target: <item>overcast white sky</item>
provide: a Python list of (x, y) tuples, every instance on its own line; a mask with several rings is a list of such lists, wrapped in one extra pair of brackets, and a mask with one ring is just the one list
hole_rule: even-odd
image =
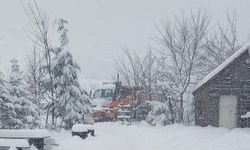
[[(250, 38), (250, 0), (38, 0), (39, 5), (46, 10), (52, 20), (60, 17), (69, 20), (70, 39), (70, 45), (72, 53), (76, 60), (82, 68), (81, 78), (110, 79), (115, 73), (113, 62), (113, 58), (121, 55), (121, 45), (126, 45), (131, 49), (143, 54), (143, 51), (151, 42), (150, 38), (155, 36), (157, 32), (154, 26), (162, 20), (166, 20), (177, 14), (181, 11), (186, 12), (200, 8), (206, 9), (212, 14), (213, 24), (220, 20), (225, 20), (227, 10), (236, 11), (238, 18), (238, 28), (240, 40), (246, 43)], [(11, 58), (17, 58), (23, 65), (25, 61), (25, 56), (32, 47), (32, 43), (25, 34), (24, 29), (27, 24), (27, 19), (23, 10), (20, 0), (0, 0), (0, 69), (5, 72)], [(24, 3), (30, 0), (23, 0)]]

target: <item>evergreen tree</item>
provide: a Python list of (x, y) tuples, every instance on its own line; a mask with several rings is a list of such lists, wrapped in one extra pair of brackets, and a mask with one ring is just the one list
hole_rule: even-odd
[(15, 116), (14, 117), (15, 123), (12, 125), (10, 125), (10, 128), (33, 128), (37, 127), (40, 123), (40, 121), (38, 113), (38, 107), (33, 103), (29, 93), (27, 85), (24, 81), (25, 81), (19, 68), (18, 61), (14, 59), (12, 60), (11, 61), (11, 72), (9, 78), (9, 88), (8, 88), (10, 96), (11, 102), (14, 108), (14, 112)]
[(75, 62), (72, 55), (69, 51), (68, 43), (69, 41), (67, 36), (68, 30), (64, 27), (68, 22), (62, 19), (56, 21), (58, 28), (58, 32), (60, 35), (60, 47), (55, 50), (55, 56), (53, 60), (52, 67), (54, 78), (54, 85), (56, 97), (58, 101), (56, 109), (57, 117), (60, 117), (62, 121), (60, 126), (64, 125), (65, 128), (70, 128), (77, 122), (81, 122), (83, 118), (84, 114), (89, 113), (89, 99), (85, 91), (81, 87), (78, 78), (78, 73), (80, 69), (79, 65)]
[(15, 105), (14, 105), (12, 100), (10, 96), (10, 94), (8, 90), (8, 83), (5, 81), (3, 76), (1, 72), (0, 73), (0, 128), (5, 128), (3, 129), (10, 128), (16, 128), (21, 122), (20, 120), (16, 119)]

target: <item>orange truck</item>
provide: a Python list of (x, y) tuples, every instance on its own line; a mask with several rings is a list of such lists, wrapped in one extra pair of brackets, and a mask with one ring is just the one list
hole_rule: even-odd
[(90, 94), (91, 100), (91, 106), (94, 120), (97, 122), (104, 121), (111, 121), (116, 120), (120, 117), (118, 116), (119, 112), (119, 107), (125, 105), (129, 105), (131, 101), (132, 97), (131, 91), (128, 87), (121, 86), (121, 82), (111, 82), (107, 83), (103, 83), (97, 86), (92, 90)]

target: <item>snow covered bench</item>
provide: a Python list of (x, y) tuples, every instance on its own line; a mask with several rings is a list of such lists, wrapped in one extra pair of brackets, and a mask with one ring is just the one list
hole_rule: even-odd
[(73, 126), (72, 129), (72, 136), (78, 136), (82, 138), (83, 139), (85, 139), (88, 135), (89, 134), (92, 136), (94, 136), (95, 132), (94, 127), (93, 125), (81, 124), (77, 124)]
[[(44, 139), (50, 137), (50, 133), (46, 130), (42, 129), (28, 130), (21, 130), (5, 129), (1, 129), (0, 132), (0, 140), (7, 140), (12, 141), (10, 140), (23, 141), (27, 140), (29, 145), (33, 145), (39, 150), (44, 150), (45, 142), (44, 144)], [(1, 144), (0, 146), (2, 146)]]

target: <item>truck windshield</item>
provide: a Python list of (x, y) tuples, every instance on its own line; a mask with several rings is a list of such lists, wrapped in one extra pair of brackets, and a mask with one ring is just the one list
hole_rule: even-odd
[(93, 95), (93, 98), (101, 98), (108, 99), (112, 99), (113, 93), (113, 89), (99, 89), (95, 91)]

